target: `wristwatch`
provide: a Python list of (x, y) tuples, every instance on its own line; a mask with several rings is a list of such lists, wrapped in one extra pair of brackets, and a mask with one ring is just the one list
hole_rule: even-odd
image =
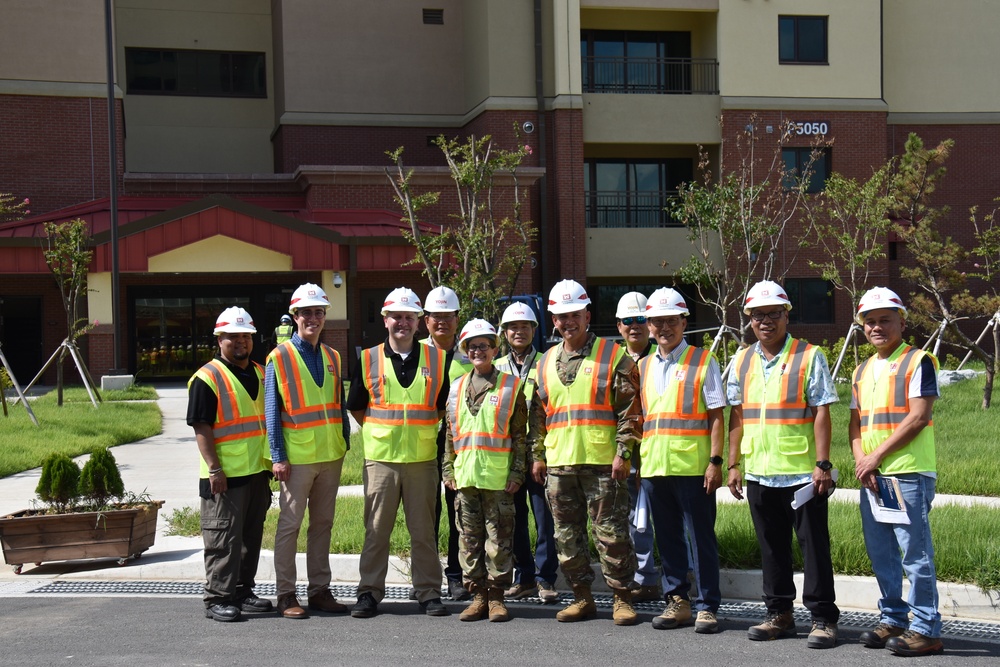
[(720, 466), (725, 462), (721, 456), (713, 456), (709, 458), (709, 463), (713, 465)]
[(632, 451), (623, 449), (617, 451), (617, 455), (623, 459), (627, 461), (631, 459), (632, 455)]
[(833, 468), (833, 464), (828, 460), (820, 460), (816, 462), (816, 466), (824, 472), (829, 471)]

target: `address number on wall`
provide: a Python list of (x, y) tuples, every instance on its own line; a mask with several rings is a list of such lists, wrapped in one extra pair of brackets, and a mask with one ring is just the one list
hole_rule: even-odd
[(793, 132), (797, 135), (805, 135), (809, 136), (818, 135), (826, 135), (829, 131), (829, 126), (828, 122), (793, 122), (792, 124)]

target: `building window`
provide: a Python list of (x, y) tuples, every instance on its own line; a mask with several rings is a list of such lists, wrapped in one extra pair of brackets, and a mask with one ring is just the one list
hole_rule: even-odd
[(825, 186), (825, 182), (832, 170), (831, 148), (827, 147), (820, 148), (806, 147), (782, 148), (785, 171), (784, 185), (786, 189), (790, 189), (804, 176), (808, 176), (808, 181), (805, 192), (810, 193), (821, 192)]
[(827, 27), (828, 16), (779, 16), (779, 62), (786, 64), (828, 64), (827, 47), (828, 38)]
[(718, 94), (717, 60), (712, 59), (691, 59), (691, 33), (679, 31), (628, 31), (584, 30), (581, 34), (581, 49), (583, 88), (586, 93), (691, 94)]
[(680, 226), (667, 211), (680, 183), (692, 181), (693, 175), (693, 161), (684, 157), (663, 159), (587, 159), (584, 166), (585, 202), (587, 227), (598, 228), (642, 228)]
[(828, 324), (834, 322), (834, 286), (828, 281), (816, 278), (786, 278), (784, 284), (786, 292), (793, 305), (792, 309), (789, 313), (789, 319), (790, 323), (809, 324)]
[(432, 9), (424, 8), (422, 11), (423, 19), (423, 23), (429, 25), (444, 25), (443, 9)]
[(243, 97), (266, 98), (266, 77), (265, 54), (256, 52), (232, 52), (189, 50), (173, 50), (125, 48), (127, 89), (128, 94), (222, 97)]

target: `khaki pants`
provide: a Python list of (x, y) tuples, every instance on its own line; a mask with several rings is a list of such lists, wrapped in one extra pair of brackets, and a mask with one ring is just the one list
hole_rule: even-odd
[(432, 459), (424, 462), (412, 463), (391, 463), (366, 460), (364, 470), (365, 505), (364, 510), (365, 538), (360, 560), (358, 595), (370, 592), (378, 603), (384, 598), (391, 535), (399, 506), (402, 501), (407, 529), (410, 535), (411, 549), (411, 578), (419, 601), (424, 602), (440, 597), (442, 572), (435, 536), (434, 523), (436, 498), (441, 494), (436, 460)]
[(332, 527), (343, 462), (343, 457), (335, 461), (309, 464), (292, 464), (289, 480), (281, 483), (279, 498), (280, 511), (275, 537), (274, 562), (277, 596), (294, 593), (296, 589), (296, 567), (297, 539), (307, 508), (309, 513), (309, 523), (307, 535), (307, 557), (308, 597), (328, 589), (331, 579), (331, 572), (329, 559)]

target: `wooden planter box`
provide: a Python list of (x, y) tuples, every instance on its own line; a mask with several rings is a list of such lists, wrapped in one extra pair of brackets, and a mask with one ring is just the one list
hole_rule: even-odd
[(40, 564), (46, 561), (71, 560), (93, 558), (117, 558), (119, 565), (124, 565), (130, 557), (137, 558), (154, 544), (158, 511), (165, 501), (152, 501), (139, 507), (107, 511), (48, 515), (34, 514), (32, 510), (23, 510), (0, 519), (0, 540), (5, 561), (19, 574), (24, 563)]

